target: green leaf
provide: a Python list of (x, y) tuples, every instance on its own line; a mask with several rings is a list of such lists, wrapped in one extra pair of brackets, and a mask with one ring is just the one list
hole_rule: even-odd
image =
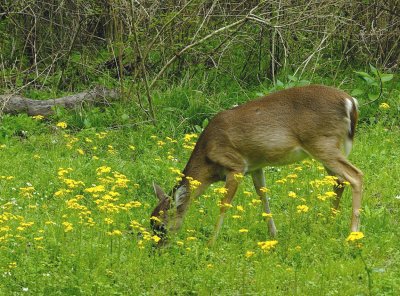
[(356, 75), (357, 74), (369, 84), (371, 85), (372, 84), (375, 82), (375, 79), (367, 73), (362, 71), (355, 71)]
[(385, 74), (383, 73), (380, 75), (382, 82), (387, 82), (393, 79), (394, 75), (392, 74)]
[(290, 75), (288, 75), (288, 79), (291, 81), (297, 82), (298, 80), (298, 78), (294, 76)]
[(209, 122), (208, 118), (204, 119), (202, 123), (202, 127), (203, 129), (207, 126)]
[(376, 76), (378, 76), (378, 72), (376, 68), (372, 65), (370, 63), (370, 68), (372, 73)]
[(363, 90), (359, 89), (354, 89), (351, 93), (352, 96), (358, 96), (363, 94), (364, 92)]
[(368, 92), (368, 97), (370, 100), (374, 100), (378, 98), (379, 94), (369, 93)]
[(86, 128), (90, 128), (92, 125), (89, 119), (85, 118), (83, 122), (83, 123)]

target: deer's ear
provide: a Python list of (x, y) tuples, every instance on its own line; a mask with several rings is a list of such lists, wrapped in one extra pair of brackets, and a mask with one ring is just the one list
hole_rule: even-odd
[(153, 186), (155, 193), (157, 197), (160, 201), (166, 198), (166, 196), (167, 196), (163, 190), (160, 186), (153, 182)]
[(177, 188), (174, 195), (175, 199), (175, 206), (177, 207), (187, 202), (188, 198), (188, 194), (186, 186), (181, 186)]

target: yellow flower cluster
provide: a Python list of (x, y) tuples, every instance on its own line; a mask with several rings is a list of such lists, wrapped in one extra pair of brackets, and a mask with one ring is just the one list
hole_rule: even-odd
[(278, 243), (278, 241), (274, 240), (270, 240), (272, 241), (268, 241), (258, 242), (258, 245), (261, 249), (262, 250), (266, 253), (275, 248), (275, 247)]
[(193, 190), (197, 189), (201, 184), (201, 182), (192, 178), (192, 177), (189, 176), (185, 178), (188, 180), (190, 189)]
[(349, 236), (346, 239), (347, 242), (352, 242), (360, 240), (364, 238), (364, 234), (361, 232), (351, 232)]
[(307, 205), (300, 205), (298, 206), (297, 207), (297, 213), (304, 213), (308, 212), (309, 208)]
[(384, 102), (380, 104), (379, 107), (380, 110), (386, 110), (390, 109), (390, 105), (385, 102)]
[(67, 123), (63, 122), (59, 122), (55, 125), (58, 127), (63, 128), (61, 129), (66, 129), (67, 127)]
[(190, 150), (190, 151), (194, 149), (196, 143), (193, 140), (197, 138), (199, 136), (196, 134), (191, 133), (193, 134), (185, 134), (184, 138), (184, 142), (183, 147), (186, 149)]

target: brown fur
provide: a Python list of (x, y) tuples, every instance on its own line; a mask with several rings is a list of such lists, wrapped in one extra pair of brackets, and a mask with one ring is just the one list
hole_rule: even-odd
[[(269, 205), (264, 194), (260, 193), (259, 189), (265, 182), (261, 169), (266, 166), (286, 165), (300, 160), (308, 156), (313, 157), (322, 162), (329, 172), (339, 178), (337, 189), (337, 206), (342, 192), (342, 186), (343, 179), (349, 181), (353, 189), (353, 211), (352, 230), (359, 229), (359, 209), (361, 202), (362, 173), (349, 163), (341, 151), (345, 141), (353, 139), (357, 116), (357, 110), (353, 99), (343, 91), (330, 87), (318, 85), (311, 85), (280, 91), (231, 109), (219, 113), (213, 118), (200, 136), (185, 168), (183, 174), (203, 183), (196, 192), (187, 192), (182, 203), (177, 207), (178, 212), (174, 220), (179, 222), (172, 229), (179, 228), (191, 197), (197, 196), (212, 183), (222, 180), (227, 181), (225, 186), (228, 190), (223, 202), (230, 203), (236, 191), (238, 183), (233, 177), (237, 173), (251, 173), (257, 192), (264, 201), (266, 212), (269, 212)], [(350, 119), (346, 105), (346, 99), (351, 99), (352, 107), (350, 114)], [(219, 230), (225, 210), (221, 208), (221, 216), (216, 228), (217, 233)], [(189, 187), (185, 177), (176, 188)], [(270, 232), (274, 232), (273, 220), (269, 227)], [(155, 210), (152, 215), (158, 215)]]

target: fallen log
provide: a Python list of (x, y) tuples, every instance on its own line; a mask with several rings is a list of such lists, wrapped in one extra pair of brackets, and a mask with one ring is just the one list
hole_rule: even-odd
[(87, 103), (95, 105), (108, 105), (109, 103), (108, 99), (115, 99), (119, 97), (119, 93), (115, 90), (111, 90), (100, 87), (97, 87), (92, 90), (54, 99), (40, 100), (29, 99), (18, 95), (8, 94), (10, 95), (0, 95), (0, 114), (5, 113), (16, 114), (21, 113), (25, 113), (31, 116), (40, 115), (46, 116), (54, 113), (54, 107), (58, 106), (68, 109), (73, 109), (82, 106), (82, 104)]

